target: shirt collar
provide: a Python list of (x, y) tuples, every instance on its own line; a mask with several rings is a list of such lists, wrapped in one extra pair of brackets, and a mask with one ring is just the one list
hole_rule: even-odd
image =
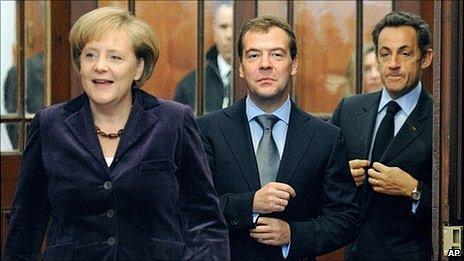
[[(284, 122), (288, 125), (289, 124), (289, 120), (291, 108), (291, 103), (289, 97), (287, 97), (287, 99), (280, 108), (276, 109), (272, 114), (279, 118), (279, 120), (283, 121)], [(255, 117), (266, 113), (255, 104), (254, 103), (248, 95), (245, 100), (246, 104), (246, 112), (247, 118), (249, 122), (253, 120)]]
[(219, 71), (221, 78), (224, 79), (228, 77), (229, 72), (231, 72), (232, 66), (226, 62), (222, 55), (220, 54), (218, 54), (217, 59)]
[(381, 98), (378, 109), (378, 112), (382, 111), (384, 108), (388, 103), (389, 102), (393, 100), (398, 103), (398, 104), (405, 113), (409, 116), (417, 104), (422, 88), (421, 82), (419, 80), (419, 82), (415, 88), (406, 94), (402, 96), (395, 100), (388, 93), (384, 87), (382, 90)]

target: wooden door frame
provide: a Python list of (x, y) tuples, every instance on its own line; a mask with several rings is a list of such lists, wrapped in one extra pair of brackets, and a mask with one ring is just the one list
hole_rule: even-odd
[(442, 230), (444, 225), (462, 225), (462, 147), (463, 143), (461, 134), (462, 122), (462, 91), (461, 87), (462, 81), (462, 59), (463, 41), (462, 37), (463, 21), (463, 5), (461, 1), (434, 1), (433, 29), (434, 27), (433, 44), (435, 52), (433, 64), (433, 113), (434, 117), (433, 124), (433, 177), (432, 222), (433, 260), (449, 260), (443, 255), (442, 238)]

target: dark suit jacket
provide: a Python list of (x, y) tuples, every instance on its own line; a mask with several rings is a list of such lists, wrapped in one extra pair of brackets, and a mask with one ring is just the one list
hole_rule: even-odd
[(158, 99), (138, 89), (134, 89), (134, 103), (112, 164), (109, 168), (104, 159), (95, 130), (87, 97), (83, 95), (66, 103), (52, 106), (38, 112), (33, 122), (23, 157), (18, 187), (13, 207), (8, 236), (5, 249), (5, 260), (35, 259), (50, 215), (51, 225), (44, 260), (182, 260), (187, 259), (210, 260), (227, 260), (229, 256), (227, 227), (219, 208), (219, 201), (214, 190), (206, 156), (190, 109), (177, 103)]
[[(284, 212), (271, 214), (289, 223), (291, 231), (291, 243), (289, 259), (312, 257), (334, 250), (354, 240), (358, 230), (358, 209), (355, 203), (355, 186), (350, 174), (345, 150), (344, 139), (339, 129), (300, 110), (292, 103), (290, 119), (285, 146), (276, 181), (286, 183), (295, 189), (296, 197), (291, 199)], [(252, 217), (252, 204), (255, 192), (261, 187), (248, 123), (245, 112), (245, 103), (243, 99), (230, 107), (223, 110), (214, 112), (202, 117), (198, 121), (213, 176), (214, 183), (220, 196), (220, 201), (229, 229), (232, 260), (275, 260), (282, 259), (281, 247), (274, 247), (258, 243), (249, 236), (249, 229), (253, 228)]]
[[(222, 108), (224, 93), (224, 86), (220, 75), (217, 61), (218, 51), (215, 45), (207, 52), (206, 59), (206, 66), (204, 70), (204, 74), (205, 88), (204, 92), (205, 96), (204, 101), (204, 111), (209, 112), (220, 109)], [(188, 105), (194, 109), (195, 107), (196, 70), (192, 70), (188, 75), (183, 78), (176, 88), (174, 100)]]
[[(432, 167), (432, 100), (428, 93), (423, 89), (416, 107), (406, 121), (380, 160), (385, 165), (398, 167), (424, 183), (420, 202), (414, 215), (411, 211), (412, 201), (407, 197), (391, 196), (373, 192), (366, 183), (359, 188), (359, 197), (361, 208), (362, 220), (360, 237), (347, 252), (347, 257), (356, 260), (397, 260), (427, 260), (431, 258), (431, 189)], [(342, 100), (333, 115), (332, 122), (341, 128), (346, 138), (349, 159), (368, 159), (377, 112), (381, 96), (381, 91), (376, 93), (356, 95)]]

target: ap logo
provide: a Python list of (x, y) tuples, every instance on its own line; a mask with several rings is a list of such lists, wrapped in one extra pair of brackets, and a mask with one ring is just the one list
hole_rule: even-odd
[(462, 253), (461, 249), (449, 249), (447, 253), (447, 256), (450, 257), (457, 257), (462, 255)]

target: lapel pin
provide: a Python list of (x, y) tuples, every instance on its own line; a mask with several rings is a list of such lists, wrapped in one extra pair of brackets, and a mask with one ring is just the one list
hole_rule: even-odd
[(417, 128), (416, 130), (416, 127), (412, 126), (411, 129), (412, 132), (416, 132)]

